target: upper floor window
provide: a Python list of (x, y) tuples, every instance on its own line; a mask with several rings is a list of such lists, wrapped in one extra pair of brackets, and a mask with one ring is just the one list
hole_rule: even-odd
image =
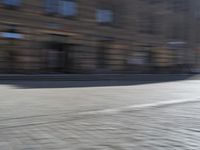
[(45, 3), (45, 8), (48, 13), (56, 13), (60, 14), (64, 16), (72, 16), (76, 15), (77, 9), (77, 5), (75, 1), (76, 0), (46, 0)]
[(0, 35), (4, 38), (13, 39), (22, 39), (23, 37), (23, 35), (19, 33), (9, 32), (4, 32)]
[(114, 20), (114, 14), (112, 10), (110, 9), (98, 9), (97, 11), (96, 18), (98, 23), (112, 23)]
[(58, 1), (56, 0), (45, 0), (45, 10), (49, 13), (57, 13), (58, 9)]
[(21, 2), (21, 0), (2, 0), (5, 5), (12, 6), (19, 6)]
[(64, 16), (75, 16), (76, 14), (77, 9), (76, 8), (77, 6), (75, 1), (73, 0), (60, 0), (59, 5), (59, 13)]
[(8, 29), (4, 32), (2, 32), (0, 33), (0, 37), (2, 37), (8, 39), (22, 39), (25, 37), (15, 29), (15, 25), (9, 25), (8, 27), (10, 28)]

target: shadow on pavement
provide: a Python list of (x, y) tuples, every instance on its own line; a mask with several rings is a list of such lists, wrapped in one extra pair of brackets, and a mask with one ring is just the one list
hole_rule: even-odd
[(176, 75), (168, 76), (159, 76), (155, 75), (157, 76), (152, 76), (140, 77), (140, 76), (129, 78), (122, 78), (116, 79), (118, 78), (108, 79), (99, 79), (99, 78), (96, 80), (80, 80), (82, 79), (76, 80), (58, 80), (60, 79), (55, 80), (55, 77), (54, 80), (42, 80), (44, 79), (39, 80), (33, 79), (35, 80), (22, 80), (24, 79), (18, 80), (0, 80), (0, 85), (9, 85), (13, 86), (17, 88), (27, 89), (42, 88), (72, 88), (91, 87), (95, 87), (114, 86), (127, 86), (145, 84), (149, 84), (167, 82), (178, 81), (190, 79), (197, 79), (197, 77), (193, 75), (188, 75), (174, 76)]

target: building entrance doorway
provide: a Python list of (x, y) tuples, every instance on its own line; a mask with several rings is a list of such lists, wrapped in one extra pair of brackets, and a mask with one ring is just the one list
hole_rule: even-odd
[(70, 54), (72, 53), (72, 49), (73, 45), (59, 42), (47, 42), (46, 46), (47, 48), (46, 61), (46, 65), (49, 73), (70, 73), (72, 66), (72, 59)]
[(97, 53), (97, 64), (98, 72), (99, 70), (102, 74), (102, 72), (106, 72), (109, 71), (109, 57), (110, 53), (109, 55), (111, 45), (111, 41), (109, 40), (101, 40), (100, 42), (99, 40), (99, 45)]

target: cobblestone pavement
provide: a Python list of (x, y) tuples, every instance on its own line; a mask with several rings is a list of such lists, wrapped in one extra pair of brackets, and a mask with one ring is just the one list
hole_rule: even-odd
[[(160, 83), (156, 84), (138, 85), (119, 87), (103, 87), (51, 89), (19, 89), (10, 85), (0, 85), (0, 150), (92, 150), (169, 150), (200, 150), (200, 95), (199, 93), (200, 81), (182, 81), (180, 82)], [(180, 103), (160, 103), (164, 101), (176, 100), (187, 99)], [(156, 104), (154, 105), (146, 105), (148, 104)], [(140, 106), (138, 108), (132, 106)]]

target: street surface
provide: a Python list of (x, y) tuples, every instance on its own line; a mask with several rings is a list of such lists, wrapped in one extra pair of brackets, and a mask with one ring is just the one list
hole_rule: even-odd
[(186, 80), (183, 81), (144, 83), (129, 81), (100, 81), (58, 82), (37, 81), (31, 82), (13, 81), (11, 82), (1, 81), (0, 88), (0, 150), (95, 150), (200, 150), (200, 80)]

